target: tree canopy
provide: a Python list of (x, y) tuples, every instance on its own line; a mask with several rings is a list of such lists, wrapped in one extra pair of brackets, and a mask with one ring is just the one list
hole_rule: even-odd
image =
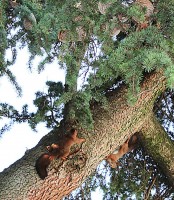
[[(123, 170), (127, 163), (118, 171), (110, 170), (112, 181), (108, 182), (103, 178), (107, 173), (105, 169), (101, 174), (98, 170), (94, 177), (89, 177), (82, 187), (85, 191), (87, 199), (89, 189), (100, 185), (105, 192), (104, 199), (123, 198), (134, 194), (136, 185), (141, 185), (145, 192), (141, 190), (136, 192), (137, 198), (144, 196), (147, 200), (150, 192), (156, 180), (155, 196), (171, 194), (174, 187), (171, 183), (174, 179), (174, 164), (172, 146), (174, 121), (173, 116), (173, 110), (174, 64), (173, 60), (174, 48), (174, 2), (168, 0), (164, 1), (156, 0), (151, 1), (147, 0), (95, 0), (91, 1), (81, 0), (41, 0), (1, 0), (0, 8), (0, 76), (7, 76), (15, 87), (18, 94), (22, 95), (22, 91), (10, 69), (15, 62), (18, 55), (18, 50), (27, 46), (30, 55), (28, 66), (32, 72), (33, 60), (38, 56), (42, 57), (42, 61), (38, 65), (38, 72), (41, 73), (44, 69), (46, 64), (51, 63), (55, 60), (60, 67), (66, 70), (65, 79), (65, 84), (59, 82), (47, 81), (47, 92), (38, 91), (33, 103), (37, 108), (36, 113), (28, 111), (28, 106), (24, 105), (21, 112), (5, 102), (0, 102), (0, 116), (11, 119), (11, 124), (18, 122), (28, 122), (33, 131), (39, 122), (45, 122), (46, 126), (53, 129), (52, 133), (42, 139), (36, 147), (26, 157), (32, 164), (47, 144), (54, 143), (55, 137), (59, 137), (60, 132), (64, 133), (73, 126), (79, 129), (85, 137), (92, 137), (101, 142), (87, 140), (84, 149), (86, 149), (85, 164), (91, 170), (80, 171), (79, 179), (68, 176), (68, 181), (74, 180), (75, 184), (63, 194), (59, 194), (59, 198), (69, 193), (78, 186), (78, 180), (83, 181), (96, 167), (110, 152), (123, 143), (125, 138), (136, 132), (140, 132), (141, 147), (136, 151), (138, 156), (129, 167), (131, 169), (135, 167), (141, 170), (141, 174), (132, 173), (131, 170)], [(135, 182), (129, 185), (122, 183), (129, 178), (134, 177)], [(93, 151), (90, 142), (96, 147), (101, 148), (101, 154)], [(32, 189), (28, 194), (31, 199), (39, 191)], [(93, 158), (87, 150), (88, 148), (97, 156), (95, 165)], [(163, 124), (164, 129), (159, 125), (152, 113), (156, 113), (156, 118)], [(158, 144), (164, 143), (164, 149), (157, 148)], [(7, 50), (11, 52), (11, 58), (6, 57)], [(1, 128), (2, 133), (9, 127), (7, 125)], [(68, 162), (72, 169), (61, 173), (68, 173), (74, 168)], [(168, 182), (166, 176), (172, 178)], [(163, 172), (158, 169), (158, 159), (160, 168)], [(53, 181), (54, 174), (49, 179)], [(171, 139), (166, 136), (167, 131)], [(6, 176), (2, 175), (4, 181)], [(79, 80), (81, 85), (79, 89)], [(157, 173), (159, 177), (157, 182)], [(140, 164), (136, 163), (141, 160)]]

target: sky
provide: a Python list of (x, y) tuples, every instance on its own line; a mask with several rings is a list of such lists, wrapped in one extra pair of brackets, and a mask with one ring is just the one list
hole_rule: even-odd
[[(55, 62), (46, 66), (44, 71), (39, 74), (38, 73), (36, 68), (37, 64), (40, 59), (36, 58), (33, 64), (34, 67), (31, 73), (27, 67), (28, 59), (29, 58), (27, 48), (18, 51), (18, 56), (16, 62), (10, 69), (15, 76), (18, 83), (22, 88), (22, 97), (18, 97), (17, 93), (14, 87), (10, 81), (9, 81), (8, 77), (4, 76), (0, 78), (0, 103), (7, 103), (13, 106), (18, 110), (21, 110), (21, 107), (25, 104), (29, 104), (29, 111), (35, 111), (36, 109), (33, 104), (33, 100), (37, 91), (46, 92), (47, 88), (45, 82), (49, 80), (50, 81), (62, 81), (64, 84), (65, 78), (65, 71), (59, 68), (58, 64)], [(27, 123), (23, 123), (19, 124), (15, 123), (10, 130), (4, 133), (0, 137), (0, 172), (7, 168), (17, 160), (21, 158), (25, 153), (26, 150), (31, 148), (35, 146), (43, 136), (47, 134), (50, 130), (46, 128), (44, 123), (40, 123), (36, 128), (37, 132), (32, 131), (30, 127), (29, 127)], [(92, 193), (92, 199), (98, 199), (98, 200), (102, 199), (102, 192), (98, 187), (97, 191)], [(0, 129), (9, 120), (0, 118)]]
[[(14, 106), (17, 110), (21, 110), (22, 106), (27, 103), (29, 106), (29, 111), (33, 111), (37, 109), (32, 105), (32, 103), (34, 98), (37, 91), (42, 91), (42, 92), (46, 91), (46, 87), (45, 82), (48, 80), (56, 81), (60, 81), (64, 82), (64, 71), (60, 69), (56, 63), (47, 66), (45, 70), (38, 75), (36, 67), (31, 74), (30, 70), (27, 68), (28, 56), (27, 48), (25, 48), (19, 52), (17, 60), (15, 64), (9, 68), (15, 76), (18, 83), (22, 88), (22, 97), (18, 97), (18, 96), (14, 87), (9, 80), (8, 77), (4, 76), (0, 78), (0, 102), (7, 103)], [(0, 166), (0, 171), (7, 167), (11, 164), (18, 159), (23, 156), (26, 150), (31, 148), (36, 145), (41, 138), (50, 131), (46, 128), (44, 124), (40, 124), (36, 127), (38, 132), (33, 132), (26, 122), (20, 124), (15, 124), (11, 129), (11, 130), (3, 134), (0, 138), (0, 155), (1, 159)], [(0, 120), (0, 128), (2, 127), (7, 120)], [(34, 65), (37, 64), (39, 59), (35, 60)]]

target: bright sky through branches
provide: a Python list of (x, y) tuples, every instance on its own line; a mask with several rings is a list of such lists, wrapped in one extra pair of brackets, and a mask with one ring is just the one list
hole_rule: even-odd
[[(44, 71), (39, 74), (38, 75), (36, 67), (31, 73), (27, 68), (28, 56), (27, 48), (26, 48), (18, 52), (18, 58), (15, 64), (9, 68), (16, 77), (18, 83), (22, 88), (23, 93), (22, 98), (18, 97), (16, 91), (14, 87), (6, 76), (0, 78), (0, 103), (7, 103), (13, 106), (18, 110), (21, 110), (21, 107), (25, 104), (29, 104), (29, 111), (35, 111), (36, 108), (33, 105), (33, 100), (35, 97), (35, 93), (38, 91), (44, 92), (47, 88), (46, 87), (45, 82), (49, 80), (56, 81), (60, 81), (64, 82), (65, 77), (64, 70), (61, 70), (56, 62), (52, 64), (46, 66)], [(43, 135), (47, 134), (50, 131), (42, 124), (37, 125), (37, 133), (33, 132), (29, 126), (25, 123), (21, 124), (15, 124), (12, 129), (1, 136), (0, 141), (0, 155), (1, 159), (0, 166), (0, 171), (7, 167), (18, 159), (23, 156), (23, 155), (26, 150), (35, 146)], [(0, 128), (9, 120), (4, 120), (0, 119)], [(39, 59), (35, 60), (35, 61), (33, 66), (37, 66)]]
[[(38, 73), (36, 68), (33, 69), (32, 74), (27, 67), (27, 63), (29, 58), (27, 48), (26, 48), (18, 52), (18, 58), (15, 64), (10, 68), (12, 72), (16, 77), (18, 83), (22, 88), (22, 98), (18, 97), (14, 87), (10, 82), (6, 76), (0, 78), (0, 103), (7, 103), (13, 106), (18, 110), (21, 110), (21, 107), (25, 104), (29, 104), (29, 111), (34, 111), (35, 107), (33, 105), (33, 100), (35, 97), (35, 93), (38, 91), (44, 92), (47, 88), (45, 83), (48, 81), (56, 81), (54, 82), (62, 81), (64, 84), (65, 78), (65, 74), (64, 70), (60, 69), (57, 63), (55, 62), (46, 66), (44, 71), (39, 74)], [(22, 157), (27, 149), (29, 149), (35, 146), (43, 136), (47, 134), (50, 130), (45, 127), (44, 123), (40, 123), (37, 127), (37, 132), (33, 132), (26, 122), (20, 124), (16, 124), (12, 126), (11, 130), (4, 133), (0, 138), (0, 156), (1, 160), (0, 165), (0, 172)], [(92, 192), (91, 196), (93, 200), (98, 200), (102, 199), (102, 191), (98, 187), (95, 192)], [(6, 119), (0, 119), (0, 129), (8, 120)], [(39, 60), (36, 59), (33, 66), (37, 66)]]

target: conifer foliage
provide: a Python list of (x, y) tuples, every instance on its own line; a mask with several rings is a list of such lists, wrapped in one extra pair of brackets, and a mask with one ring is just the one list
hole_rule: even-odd
[[(168, 81), (168, 86), (172, 88), (174, 83), (174, 69), (172, 57), (173, 53), (173, 45), (172, 41), (174, 29), (173, 20), (174, 5), (172, 1), (167, 1), (163, 2), (159, 1), (139, 0), (134, 1), (124, 0), (111, 1), (107, 0), (80, 1), (78, 0), (68, 1), (50, 0), (52, 1), (3, 0), (0, 4), (0, 27), (1, 52), (0, 56), (1, 70), (1, 75), (7, 75), (16, 87), (17, 91), (21, 94), (21, 89), (16, 82), (14, 77), (10, 70), (10, 66), (15, 62), (17, 55), (17, 45), (21, 48), (27, 46), (30, 53), (29, 66), (32, 70), (32, 62), (36, 55), (44, 57), (38, 66), (38, 71), (41, 72), (44, 68), (46, 63), (50, 63), (57, 59), (60, 66), (66, 69), (66, 82), (60, 97), (52, 97), (57, 106), (63, 104), (72, 105), (66, 107), (67, 112), (63, 111), (61, 106), (60, 111), (60, 115), (64, 115), (68, 120), (76, 121), (87, 128), (93, 122), (89, 107), (92, 100), (105, 104), (106, 102), (102, 95), (106, 88), (113, 88), (118, 78), (120, 78), (129, 86), (128, 97), (128, 102), (132, 104), (136, 101), (136, 97), (139, 91), (139, 85), (145, 72), (149, 72), (153, 70), (163, 69)], [(44, 119), (45, 112), (38, 110), (43, 116), (38, 117), (38, 112), (32, 116), (33, 126)], [(83, 80), (85, 80), (81, 90), (77, 91), (77, 82), (80, 75)], [(12, 60), (5, 60), (5, 54), (7, 49), (11, 51), (12, 55)], [(38, 98), (45, 98), (45, 94), (37, 93), (35, 103), (38, 102)], [(78, 120), (82, 113), (86, 118)], [(53, 121), (49, 123), (59, 120), (54, 117)]]
[[(28, 67), (32, 72), (33, 60), (38, 56), (42, 57), (41, 61), (38, 65), (38, 72), (40, 73), (45, 69), (46, 65), (56, 61), (58, 65), (66, 71), (65, 78), (65, 83), (48, 81), (46, 82), (47, 88), (46, 92), (38, 91), (33, 102), (37, 109), (35, 113), (29, 113), (27, 105), (23, 105), (22, 112), (17, 111), (14, 107), (3, 102), (0, 102), (0, 117), (5, 117), (11, 119), (10, 124), (5, 125), (0, 131), (2, 133), (10, 128), (11, 125), (16, 122), (28, 122), (33, 130), (39, 122), (45, 122), (47, 127), (53, 129), (59, 126), (62, 118), (66, 124), (77, 124), (85, 129), (93, 129), (93, 105), (97, 104), (101, 105), (103, 109), (107, 109), (107, 94), (124, 83), (128, 87), (127, 94), (127, 103), (131, 105), (135, 104), (139, 94), (141, 82), (149, 72), (155, 71), (162, 71), (166, 77), (168, 90), (158, 100), (154, 109), (158, 117), (173, 140), (173, 132), (168, 129), (171, 123), (173, 127), (173, 111), (174, 97), (172, 90), (174, 86), (174, 64), (173, 60), (174, 54), (174, 1), (168, 0), (163, 1), (159, 0), (57, 0), (0, 0), (0, 77), (7, 76), (15, 87), (19, 96), (23, 93), (10, 69), (15, 62), (18, 56), (18, 50), (27, 47), (30, 57), (28, 61)], [(110, 178), (114, 179), (108, 183), (97, 170), (96, 177), (101, 180), (98, 185), (95, 177), (87, 179), (87, 182), (93, 189), (99, 185), (105, 192), (104, 196), (106, 199), (125, 198), (133, 193), (134, 189), (138, 187), (141, 181), (143, 188), (148, 193), (137, 192), (137, 197), (149, 196), (147, 184), (151, 185), (159, 172), (151, 157), (146, 157), (143, 153), (142, 149), (139, 149), (139, 156), (136, 160), (141, 160), (141, 164), (136, 164), (141, 171), (139, 177), (131, 172), (120, 166), (120, 173), (110, 171)], [(127, 185), (128, 182), (121, 182), (121, 180), (126, 180), (131, 177), (136, 181), (131, 185)], [(160, 179), (157, 183), (156, 189), (160, 190), (164, 182)], [(87, 199), (89, 193), (89, 188), (84, 184)], [(11, 58), (6, 57), (7, 51), (11, 53)], [(171, 187), (165, 190), (171, 192)], [(167, 109), (161, 109), (165, 107), (170, 104)], [(142, 161), (142, 156), (147, 158)], [(142, 165), (147, 161), (147, 166)], [(142, 183), (142, 177), (146, 182)], [(131, 165), (132, 170), (135, 165)], [(122, 192), (121, 196), (118, 192)]]

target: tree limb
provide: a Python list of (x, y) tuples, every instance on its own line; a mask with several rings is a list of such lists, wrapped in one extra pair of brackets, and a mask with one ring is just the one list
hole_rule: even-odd
[[(18, 200), (27, 199), (38, 200), (38, 199), (47, 200), (62, 199), (62, 197), (67, 195), (82, 184), (85, 179), (94, 171), (99, 163), (110, 153), (119, 146), (132, 134), (140, 131), (153, 109), (153, 105), (156, 98), (166, 87), (165, 77), (164, 77), (162, 72), (154, 72), (145, 78), (143, 83), (141, 85), (141, 93), (138, 97), (138, 99), (134, 106), (127, 105), (127, 89), (124, 85), (108, 94), (108, 107), (106, 111), (98, 105), (93, 105), (94, 130), (92, 133), (88, 133), (84, 130), (79, 128), (79, 133), (81, 133), (86, 140), (82, 149), (82, 154), (76, 155), (66, 161), (59, 167), (60, 160), (54, 160), (50, 165), (48, 169), (48, 176), (45, 180), (41, 180), (36, 173), (35, 168), (35, 161), (41, 154), (45, 152), (45, 146), (55, 142), (59, 137), (57, 136), (65, 130), (61, 123), (60, 127), (43, 137), (36, 147), (26, 152), (23, 158), (22, 158), (6, 169), (0, 174), (0, 200), (7, 200), (13, 199)], [(86, 159), (84, 163), (79, 164), (85, 154)]]
[(157, 120), (153, 113), (150, 114), (148, 119), (147, 117), (146, 120), (141, 130), (141, 131), (143, 135), (142, 144), (145, 148), (147, 151), (147, 153), (151, 155), (155, 161), (160, 167), (164, 173), (168, 178), (169, 183), (174, 187), (174, 144), (167, 134), (164, 129)]

